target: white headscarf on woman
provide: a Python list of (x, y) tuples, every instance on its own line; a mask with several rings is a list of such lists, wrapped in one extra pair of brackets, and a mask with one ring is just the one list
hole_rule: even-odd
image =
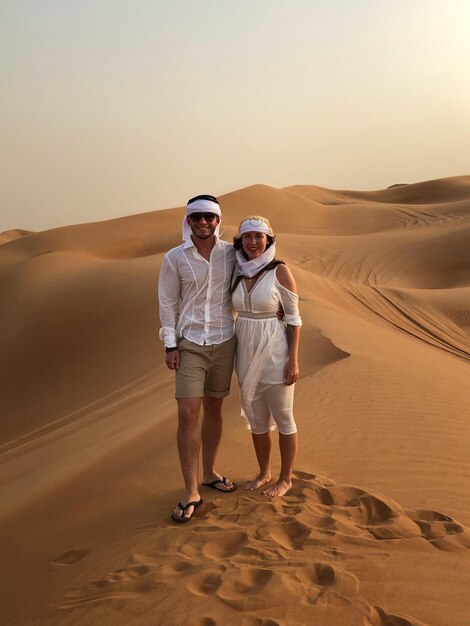
[[(190, 225), (187, 222), (187, 217), (193, 213), (213, 213), (217, 215), (221, 218), (221, 210), (217, 201), (207, 199), (199, 198), (188, 202), (182, 224), (182, 239), (186, 242), (191, 238), (192, 232)], [(221, 219), (219, 222), (215, 230), (214, 234), (219, 237)]]
[[(265, 267), (275, 258), (275, 251), (276, 245), (274, 240), (269, 247), (257, 258), (250, 260), (246, 259), (242, 250), (236, 250), (237, 263), (236, 274), (251, 278), (261, 271)], [(272, 228), (268, 220), (261, 216), (250, 216), (241, 222), (235, 239), (241, 239), (242, 235), (247, 232), (260, 232), (270, 236), (274, 237)]]

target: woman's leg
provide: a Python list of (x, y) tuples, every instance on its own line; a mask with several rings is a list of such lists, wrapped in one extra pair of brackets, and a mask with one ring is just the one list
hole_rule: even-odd
[(253, 479), (245, 483), (244, 488), (248, 490), (254, 490), (259, 488), (267, 483), (271, 480), (271, 457), (272, 441), (271, 432), (269, 428), (270, 416), (269, 407), (263, 395), (261, 395), (253, 401), (249, 407), (244, 407), (246, 413), (253, 417), (249, 420), (252, 431), (252, 439), (259, 467), (259, 474)]
[(292, 487), (292, 472), (297, 453), (298, 445), (298, 440), (297, 429), (293, 415), (293, 407), (294, 385), (287, 386), (282, 384), (272, 386), (267, 393), (268, 406), (279, 429), (279, 444), (281, 459), (281, 469), (278, 481), (273, 485), (266, 488), (262, 493), (272, 496), (282, 496), (288, 493)]
[(282, 496), (288, 493), (292, 487), (292, 472), (297, 452), (298, 444), (298, 437), (297, 433), (286, 435), (279, 433), (279, 443), (281, 459), (281, 469), (278, 481), (273, 485), (266, 488), (263, 492), (264, 494), (272, 496)]
[(248, 490), (254, 490), (259, 488), (267, 483), (271, 480), (271, 456), (272, 442), (271, 431), (269, 430), (262, 434), (258, 434), (252, 433), (252, 438), (260, 470), (258, 475), (252, 480), (245, 483), (244, 488)]

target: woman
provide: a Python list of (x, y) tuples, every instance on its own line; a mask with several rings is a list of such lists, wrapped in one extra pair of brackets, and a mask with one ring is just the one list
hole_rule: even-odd
[[(235, 309), (238, 313), (235, 328), (237, 338), (236, 371), (240, 386), (242, 411), (250, 429), (259, 466), (259, 475), (245, 484), (245, 489), (256, 490), (271, 481), (271, 451), (272, 445), (271, 430), (277, 427), (279, 431), (279, 443), (281, 458), (281, 469), (278, 481), (264, 489), (263, 493), (272, 496), (284, 496), (292, 487), (291, 477), (298, 446), (297, 428), (294, 420), (293, 409), (294, 384), (299, 377), (298, 354), (301, 320), (299, 315), (297, 290), (293, 275), (284, 262), (275, 260), (275, 238), (269, 221), (262, 216), (252, 216), (242, 221), (234, 241), (237, 259), (236, 276), (232, 286), (232, 301)], [(277, 318), (280, 307), (284, 313), (283, 321)]]

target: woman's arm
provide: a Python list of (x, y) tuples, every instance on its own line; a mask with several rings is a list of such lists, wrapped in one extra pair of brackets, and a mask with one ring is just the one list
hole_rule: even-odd
[[(285, 367), (284, 374), (284, 381), (286, 385), (290, 385), (294, 383), (298, 380), (300, 374), (298, 362), (298, 356), (300, 340), (300, 324), (293, 325), (289, 323), (289, 317), (298, 317), (298, 307), (297, 303), (298, 299), (290, 297), (289, 301), (283, 300), (283, 308), (286, 313), (287, 325), (288, 360)], [(297, 294), (297, 288), (294, 277), (287, 265), (282, 264), (276, 267), (276, 277), (281, 286), (288, 290), (293, 294)]]

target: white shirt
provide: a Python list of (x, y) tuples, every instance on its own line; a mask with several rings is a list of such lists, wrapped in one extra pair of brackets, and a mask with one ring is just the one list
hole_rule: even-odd
[(160, 273), (158, 288), (161, 327), (159, 336), (167, 348), (176, 346), (177, 338), (183, 336), (190, 341), (202, 345), (219, 344), (231, 338), (234, 333), (234, 319), (229, 289), (235, 261), (235, 251), (232, 245), (217, 238), (208, 261), (200, 255), (191, 239), (177, 247), (170, 250), (164, 257)]

